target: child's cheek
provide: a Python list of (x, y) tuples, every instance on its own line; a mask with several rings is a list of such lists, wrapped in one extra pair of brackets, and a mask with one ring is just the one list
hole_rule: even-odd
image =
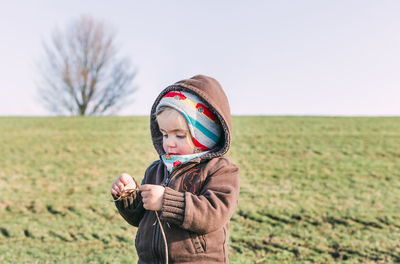
[(167, 148), (165, 140), (163, 138), (163, 149), (165, 153), (168, 151), (166, 150)]

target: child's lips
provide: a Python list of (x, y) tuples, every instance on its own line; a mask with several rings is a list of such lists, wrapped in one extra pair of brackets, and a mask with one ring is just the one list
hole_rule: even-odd
[(168, 153), (168, 155), (180, 155), (177, 153)]

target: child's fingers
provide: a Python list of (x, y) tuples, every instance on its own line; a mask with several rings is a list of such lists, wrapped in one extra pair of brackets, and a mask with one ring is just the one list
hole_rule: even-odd
[(145, 192), (146, 191), (150, 191), (152, 189), (152, 185), (148, 184), (145, 184), (140, 186), (140, 191)]
[(121, 182), (117, 183), (116, 185), (118, 188), (120, 193), (122, 193), (124, 189), (124, 184)]
[(136, 189), (137, 187), (133, 181), (132, 183), (130, 183), (126, 185), (125, 184), (125, 189)]
[(142, 198), (143, 206), (146, 210), (149, 209), (149, 199), (147, 198)]
[(128, 174), (126, 173), (122, 173), (120, 176), (120, 181), (125, 185), (127, 185), (133, 182), (133, 181), (132, 177)]
[(119, 194), (119, 190), (118, 186), (117, 186), (114, 184), (111, 189), (111, 193), (114, 195), (119, 195), (120, 193)]
[(111, 193), (114, 195), (117, 195), (118, 193), (115, 189), (111, 189)]
[(144, 191), (140, 189), (142, 191), (140, 193), (143, 198), (149, 198), (150, 196), (150, 192), (148, 191)]

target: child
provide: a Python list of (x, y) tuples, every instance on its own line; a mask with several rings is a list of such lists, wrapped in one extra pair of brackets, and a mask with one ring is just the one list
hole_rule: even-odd
[[(153, 144), (160, 157), (147, 168), (140, 189), (140, 194), (134, 198), (125, 198), (115, 202), (119, 212), (128, 223), (138, 227), (135, 244), (139, 258), (138, 263), (166, 263), (165, 253), (167, 249), (169, 263), (228, 263), (229, 221), (237, 205), (239, 190), (239, 168), (223, 155), (228, 151), (231, 141), (231, 120), (228, 100), (219, 83), (215, 79), (205, 76), (199, 75), (192, 78), (175, 83), (162, 91), (155, 101), (151, 110), (150, 125)], [(111, 192), (115, 199), (126, 189), (138, 188), (130, 175), (122, 174), (113, 183)], [(165, 231), (167, 248), (164, 243), (161, 230)], [(157, 220), (158, 215), (162, 225), (162, 230)]]

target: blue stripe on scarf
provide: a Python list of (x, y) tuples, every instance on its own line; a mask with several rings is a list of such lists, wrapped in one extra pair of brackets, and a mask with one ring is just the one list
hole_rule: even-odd
[(190, 123), (200, 131), (206, 136), (212, 140), (213, 141), (218, 143), (219, 137), (210, 131), (199, 122), (198, 121), (183, 113), (182, 113), (185, 117), (186, 118), (187, 118), (189, 123)]

